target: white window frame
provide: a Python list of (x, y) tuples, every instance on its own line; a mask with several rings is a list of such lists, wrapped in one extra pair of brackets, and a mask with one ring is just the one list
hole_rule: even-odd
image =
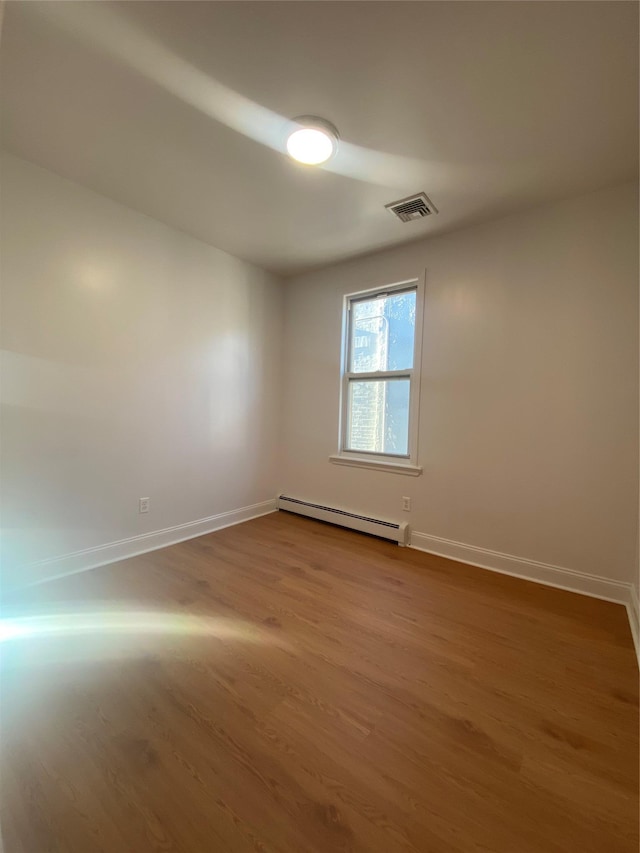
[[(419, 416), (420, 410), (420, 377), (424, 304), (424, 276), (345, 295), (343, 303), (343, 324), (341, 366), (341, 384), (338, 452), (328, 457), (331, 463), (418, 476), (423, 472), (418, 463)], [(416, 307), (413, 368), (404, 370), (350, 373), (351, 320), (353, 303), (415, 289), (416, 295)], [(404, 456), (348, 449), (346, 443), (348, 416), (348, 397), (350, 380), (408, 378), (410, 383), (408, 454)]]

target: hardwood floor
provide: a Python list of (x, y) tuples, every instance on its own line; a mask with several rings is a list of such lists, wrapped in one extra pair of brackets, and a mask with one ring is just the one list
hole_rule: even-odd
[[(175, 546), (35, 588), (28, 603), (15, 600), (5, 607), (6, 627), (16, 635), (5, 646), (2, 663), (3, 751), (1, 822), (5, 853), (106, 853), (278, 851), (284, 853), (417, 851), (424, 853), (638, 853), (638, 671), (624, 608), (484, 571), (281, 512)], [(42, 617), (34, 622), (10, 621), (26, 614)]]

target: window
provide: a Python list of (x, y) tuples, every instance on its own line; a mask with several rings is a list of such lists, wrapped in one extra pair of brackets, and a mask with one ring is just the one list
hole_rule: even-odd
[(422, 306), (421, 289), (417, 281), (391, 286), (383, 290), (348, 296), (345, 300), (345, 336), (343, 356), (340, 450), (338, 455), (330, 457), (333, 462), (402, 471), (418, 475), (422, 471), (417, 466), (417, 429)]

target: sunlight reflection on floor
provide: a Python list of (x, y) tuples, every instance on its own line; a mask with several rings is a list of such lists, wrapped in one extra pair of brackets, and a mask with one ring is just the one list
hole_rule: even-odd
[[(2, 646), (2, 670), (45, 666), (49, 664), (75, 664), (115, 658), (138, 658), (158, 650), (172, 648), (174, 652), (193, 639), (209, 639), (213, 642), (287, 646), (281, 636), (268, 628), (242, 620), (198, 614), (135, 608), (125, 603), (111, 603), (102, 609), (75, 604), (59, 605), (54, 612), (23, 613), (7, 615), (0, 620), (0, 642)], [(212, 647), (208, 642), (204, 648), (200, 642), (198, 654), (211, 653)]]

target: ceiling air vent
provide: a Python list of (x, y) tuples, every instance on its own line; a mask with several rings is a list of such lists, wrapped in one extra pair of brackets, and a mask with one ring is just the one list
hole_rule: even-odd
[(423, 192), (385, 205), (385, 208), (396, 215), (403, 222), (408, 222), (419, 219), (438, 212), (435, 206)]

